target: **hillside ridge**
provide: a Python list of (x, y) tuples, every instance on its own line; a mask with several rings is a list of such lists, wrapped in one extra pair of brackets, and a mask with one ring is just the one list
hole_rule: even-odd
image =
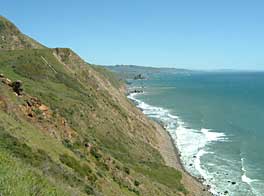
[[(0, 61), (0, 173), (1, 195), (84, 195), (131, 196), (142, 195), (147, 196), (180, 195), (188, 195), (188, 192), (181, 183), (182, 175), (178, 170), (167, 166), (160, 152), (159, 134), (156, 129), (156, 125), (139, 111), (126, 97), (124, 93), (124, 84), (110, 71), (100, 66), (88, 64), (69, 48), (48, 48), (35, 41), (29, 40), (10, 22), (1, 17), (0, 22), (0, 35), (5, 37), (11, 42), (1, 41)], [(13, 29), (11, 33), (6, 29)]]
[(25, 49), (31, 49), (29, 48), (42, 49), (46, 47), (36, 41), (20, 32), (20, 30), (11, 22), (2, 16), (0, 14), (0, 51), (2, 50), (6, 50)]

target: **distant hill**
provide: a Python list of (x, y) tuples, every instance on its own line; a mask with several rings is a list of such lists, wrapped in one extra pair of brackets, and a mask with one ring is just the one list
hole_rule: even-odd
[(173, 73), (177, 74), (184, 73), (188, 73), (192, 71), (185, 69), (172, 68), (168, 68), (164, 67), (165, 68), (149, 67), (144, 66), (128, 65), (116, 65), (114, 66), (106, 66), (104, 67), (116, 73), (123, 79), (132, 79), (136, 77), (141, 74), (144, 77), (148, 78), (151, 74), (156, 73)]

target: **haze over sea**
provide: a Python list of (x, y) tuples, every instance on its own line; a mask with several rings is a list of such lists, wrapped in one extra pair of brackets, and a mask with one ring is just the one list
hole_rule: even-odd
[(182, 162), (187, 170), (193, 175), (197, 177), (201, 177), (205, 179), (205, 184), (210, 184), (212, 192), (216, 195), (221, 195), (226, 191), (233, 196), (243, 196), (264, 195), (264, 125), (264, 73), (260, 72), (188, 72), (180, 74), (164, 73), (158, 73), (150, 76), (148, 80), (140, 81), (135, 81), (132, 85), (139, 86), (144, 85), (144, 94), (132, 94), (128, 97), (135, 100), (144, 113), (153, 118), (162, 122), (170, 133), (176, 144), (180, 152)]

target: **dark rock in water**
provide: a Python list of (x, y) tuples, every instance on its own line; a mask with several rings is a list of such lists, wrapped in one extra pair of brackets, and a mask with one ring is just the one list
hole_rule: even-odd
[(125, 82), (127, 85), (131, 85), (133, 83), (131, 82), (126, 80)]
[(14, 91), (15, 92), (19, 95), (21, 95), (23, 90), (22, 86), (22, 82), (19, 80), (16, 81), (12, 83), (12, 87)]
[(232, 184), (233, 185), (235, 185), (237, 183), (233, 181)]
[(202, 177), (200, 177), (197, 179), (201, 182), (204, 182), (206, 180)]
[(143, 112), (144, 110), (141, 108), (138, 109)]
[(139, 89), (135, 89), (129, 92), (130, 93), (143, 93), (143, 90)]
[(135, 80), (142, 80), (146, 78), (141, 74), (139, 74), (135, 76), (134, 79)]
[(197, 158), (198, 157), (194, 155), (193, 158)]
[(227, 193), (228, 195), (228, 191), (224, 191), (225, 196)]
[(231, 181), (229, 180), (226, 182), (231, 183)]
[(193, 164), (189, 164), (189, 166), (193, 166)]

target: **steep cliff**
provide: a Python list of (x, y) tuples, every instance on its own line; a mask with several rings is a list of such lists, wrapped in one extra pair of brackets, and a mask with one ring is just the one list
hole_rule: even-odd
[[(130, 103), (123, 93), (124, 84), (116, 78), (113, 73), (99, 66), (88, 64), (70, 49), (64, 48), (49, 49), (24, 35), (9, 21), (1, 16), (0, 21), (0, 39), (0, 124), (0, 182), (1, 186), (0, 193), (4, 195), (61, 195), (151, 195), (183, 195), (187, 193), (181, 182), (181, 172), (166, 166), (159, 150), (158, 132), (156, 130), (155, 125)], [(14, 91), (14, 81), (19, 81), (21, 88), (21, 94)]]

